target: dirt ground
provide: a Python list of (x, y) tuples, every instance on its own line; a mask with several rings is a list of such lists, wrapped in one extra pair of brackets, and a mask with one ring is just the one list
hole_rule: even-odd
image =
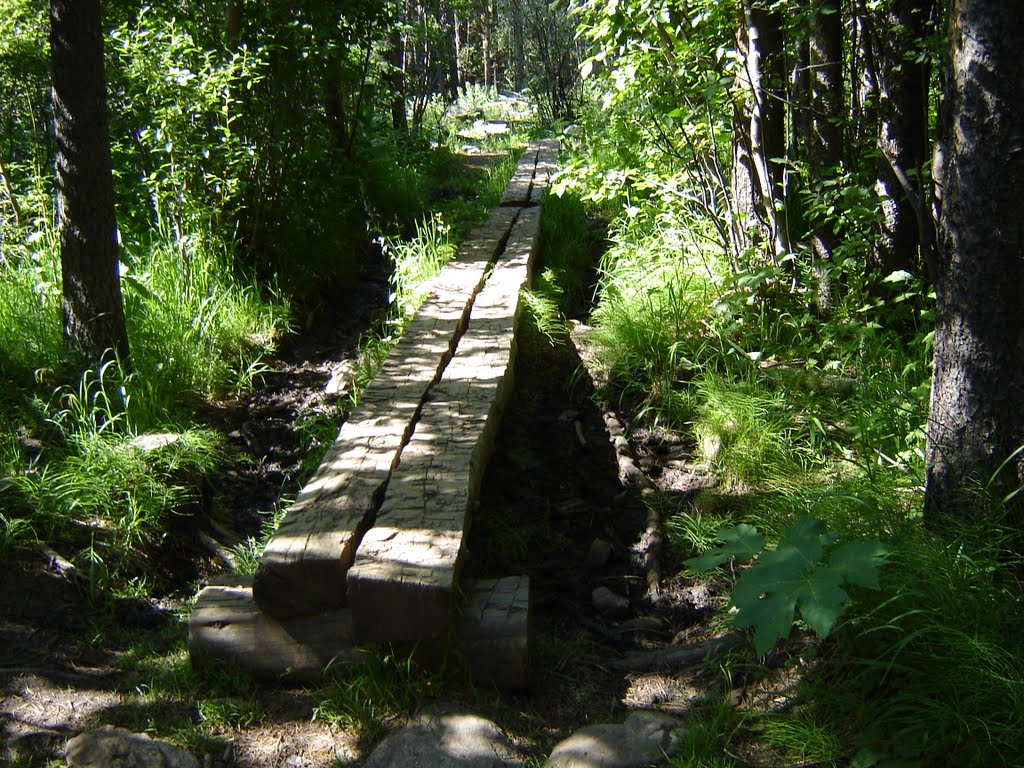
[[(682, 713), (708, 684), (691, 665), (660, 672), (646, 669), (659, 652), (701, 641), (710, 632), (705, 623), (718, 596), (678, 578), (670, 551), (661, 556), (661, 598), (648, 600), (642, 541), (647, 518), (639, 485), (620, 482), (620, 466), (577, 350), (571, 343), (552, 344), (537, 334), (526, 334), (518, 352), (515, 395), (504, 417), (471, 530), (467, 571), (472, 576), (501, 576), (526, 573), (531, 577), (534, 684), (527, 693), (512, 695), (475, 690), (446, 691), (446, 697), (463, 697), (481, 714), (495, 718), (539, 755), (583, 723), (622, 718), (625, 709), (653, 707)], [(294, 494), (303, 457), (296, 425), (311, 418), (340, 419), (340, 407), (323, 389), (334, 367), (355, 353), (359, 335), (387, 300), (386, 276), (369, 274), (359, 302), (314, 316), (284, 347), (260, 389), (240, 400), (219, 403), (205, 416), (239, 453), (210, 482), (206, 510), (181, 523), (181, 532), (153, 557), (154, 599), (117, 601), (99, 616), (83, 585), (34, 552), (0, 563), (0, 751), (24, 766), (61, 758), (68, 738), (100, 721), (131, 724), (122, 691), (146, 684), (117, 666), (125, 647), (102, 625), (153, 632), (154, 644), (180, 642), (177, 615), (210, 575), (227, 567), (200, 544), (200, 533), (217, 533), (207, 526), (208, 510), (218, 508), (239, 534), (252, 534), (280, 497)], [(205, 765), (278, 766), (328, 765), (338, 756), (358, 764), (363, 747), (341, 729), (311, 719), (314, 700), (311, 690), (267, 686), (260, 691), (262, 719), (229, 735), (230, 750), (205, 756)], [(647, 475), (683, 500), (706, 481), (688, 465), (686, 439), (666, 433), (644, 433), (634, 447)], [(624, 599), (612, 607), (594, 606), (593, 591), (601, 586)]]

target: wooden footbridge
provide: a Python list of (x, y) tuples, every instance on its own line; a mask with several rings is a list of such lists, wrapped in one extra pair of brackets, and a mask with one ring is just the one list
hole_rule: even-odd
[(457, 256), (431, 284), (429, 295), (339, 433), (332, 447), (266, 547), (255, 577), (222, 576), (202, 590), (190, 618), (190, 646), (194, 659), (225, 659), (260, 677), (316, 678), (327, 666), (352, 659), (359, 644), (387, 643), (439, 656), (458, 643), (477, 680), (517, 689), (528, 682), (529, 581), (524, 575), (484, 581), (460, 578), (470, 518), (512, 384), (521, 291), (530, 281), (539, 232), (540, 200), (556, 161), (557, 143), (546, 141), (529, 145), (500, 203), (463, 243)]

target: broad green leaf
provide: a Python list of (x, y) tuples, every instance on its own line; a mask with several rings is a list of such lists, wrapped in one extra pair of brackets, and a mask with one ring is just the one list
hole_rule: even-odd
[(754, 527), (744, 523), (719, 532), (719, 537), (737, 560), (744, 562), (751, 560), (755, 555), (763, 549), (766, 540)]
[(725, 562), (731, 557), (735, 557), (739, 562), (746, 562), (752, 559), (757, 552), (761, 551), (765, 542), (764, 537), (758, 532), (756, 528), (747, 524), (740, 524), (731, 528), (721, 530), (718, 535), (719, 539), (723, 542), (723, 546), (709, 551), (700, 556), (684, 561), (684, 565), (696, 572), (705, 572), (713, 569)]
[(836, 572), (848, 583), (871, 589), (879, 589), (879, 569), (891, 552), (891, 548), (877, 541), (852, 541), (841, 545), (834, 550), (829, 559), (829, 570)]
[(761, 596), (753, 603), (740, 610), (733, 622), (737, 628), (755, 627), (754, 646), (758, 654), (763, 655), (769, 651), (778, 638), (788, 635), (793, 622), (796, 604), (794, 596), (783, 593), (776, 593)]
[(832, 627), (843, 611), (848, 595), (839, 585), (842, 580), (841, 575), (828, 568), (820, 567), (811, 572), (798, 594), (798, 605), (801, 616), (812, 629), (822, 638), (827, 637)]

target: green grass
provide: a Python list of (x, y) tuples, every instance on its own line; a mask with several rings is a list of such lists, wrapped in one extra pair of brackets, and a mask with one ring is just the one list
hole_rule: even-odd
[(258, 686), (249, 676), (227, 665), (219, 663), (196, 666), (191, 661), (187, 643), (185, 617), (181, 617), (158, 632), (133, 630), (121, 632), (114, 626), (103, 629), (109, 643), (122, 647), (117, 656), (117, 665), (123, 676), (120, 692), (127, 696), (121, 704), (107, 708), (97, 715), (98, 724), (109, 724), (171, 740), (194, 754), (205, 752), (222, 753), (229, 742), (229, 734), (235, 729), (255, 725), (263, 721), (264, 715), (258, 696)]
[(697, 414), (693, 428), (701, 456), (727, 485), (769, 487), (807, 469), (812, 459), (803, 435), (798, 431), (793, 412), (784, 392), (765, 388), (757, 383), (733, 382), (714, 375), (705, 375), (696, 385)]
[(805, 683), (809, 699), (821, 717), (855, 749), (860, 764), (935, 766), (995, 766), (1015, 764), (1024, 743), (1024, 621), (1021, 617), (1021, 565), (1017, 533), (989, 527), (983, 532), (967, 530), (941, 539), (919, 531), (899, 539), (879, 595), (865, 595), (859, 613), (838, 630), (836, 641)]
[(313, 719), (331, 724), (339, 724), (353, 730), (358, 740), (364, 744), (373, 743), (390, 723), (413, 714), (421, 703), (437, 693), (440, 683), (439, 676), (421, 671), (414, 662), (412, 655), (401, 655), (393, 651), (374, 648), (361, 648), (354, 663), (339, 671), (329, 672), (328, 678), (317, 694), (318, 702), (314, 709)]

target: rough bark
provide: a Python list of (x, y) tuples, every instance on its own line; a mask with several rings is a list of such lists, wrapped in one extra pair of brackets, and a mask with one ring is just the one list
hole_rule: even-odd
[(926, 191), (925, 165), (930, 155), (928, 131), (928, 87), (931, 65), (926, 57), (915, 57), (915, 48), (926, 34), (935, 3), (921, 0), (891, 0), (868, 25), (875, 70), (878, 119), (877, 143), (879, 151), (875, 189), (882, 199), (882, 215), (872, 255), (872, 266), (884, 275), (900, 269), (920, 274), (923, 265), (931, 261), (931, 250), (934, 245), (934, 224), (927, 205), (930, 196)]
[(237, 47), (240, 41), (244, 12), (244, 0), (228, 0), (225, 11), (224, 38), (224, 50), (226, 54), (230, 55)]
[[(1024, 443), (1024, 328), (1018, 313), (1024, 302), (1024, 200), (1018, 184), (1024, 176), (1024, 102), (1021, 97), (1024, 80), (1024, 31), (1019, 22), (1020, 9), (1017, 0), (954, 0), (950, 9), (950, 58), (944, 109), (945, 160), (941, 175), (944, 185), (940, 223), (941, 258), (936, 278), (937, 307), (934, 374), (926, 460), (925, 523), (937, 528), (950, 519), (962, 519), (987, 512), (977, 496), (1000, 498), (1024, 482), (1024, 459), (1012, 453)], [(994, 485), (989, 482), (996, 469), (1010, 458)]]
[[(830, 174), (843, 161), (844, 94), (843, 71), (843, 31), (842, 16), (836, 0), (816, 0), (811, 19), (809, 42), (809, 78), (810, 129), (807, 146), (807, 159), (812, 180), (819, 180)], [(836, 244), (831, 222), (820, 222), (812, 234), (815, 256), (822, 261), (830, 261)], [(819, 304), (828, 302), (820, 293), (829, 291), (823, 272), (819, 287)]]
[(404, 42), (401, 30), (396, 25), (392, 30), (389, 37), (388, 62), (390, 66), (390, 70), (388, 78), (391, 91), (391, 105), (392, 126), (395, 131), (402, 133), (408, 132), (408, 119), (406, 107), (406, 83), (403, 52)]
[(56, 143), (57, 207), (63, 286), (63, 328), (65, 345), (83, 352), (90, 362), (100, 362), (115, 355), (127, 364), (129, 351), (119, 278), (118, 249), (103, 57), (101, 9), (99, 0), (50, 0), (54, 119)]
[(733, 166), (731, 183), (737, 216), (733, 226), (733, 235), (739, 250), (750, 244), (746, 231), (759, 222), (765, 239), (770, 243), (773, 258), (780, 258), (791, 250), (785, 219), (780, 210), (784, 199), (783, 166), (777, 160), (785, 156), (784, 97), (785, 72), (782, 51), (781, 18), (777, 12), (766, 10), (744, 1), (737, 33), (737, 50), (743, 63), (736, 74), (737, 86), (748, 96), (736, 105), (733, 122)]

